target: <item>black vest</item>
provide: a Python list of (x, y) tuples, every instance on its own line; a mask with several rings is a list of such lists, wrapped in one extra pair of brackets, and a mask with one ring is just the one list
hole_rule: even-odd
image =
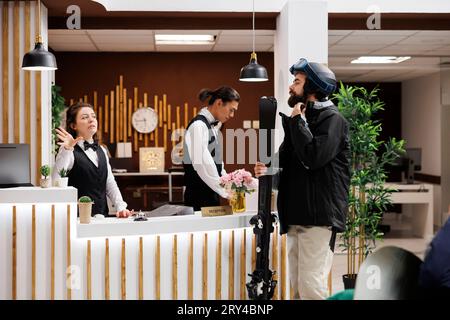
[[(184, 201), (185, 205), (193, 207), (197, 212), (201, 207), (216, 206), (220, 205), (220, 200), (219, 195), (208, 186), (200, 177), (194, 169), (186, 144), (184, 144), (184, 151), (183, 164), (185, 172), (185, 184), (186, 188), (184, 196)], [(190, 122), (186, 130), (196, 121), (201, 121), (205, 123), (208, 129), (208, 149), (215, 162), (216, 168), (219, 175), (221, 175), (222, 167), (222, 162), (221, 149), (218, 141), (216, 141), (211, 125), (204, 115), (196, 115)]]
[(78, 197), (85, 196), (89, 196), (94, 202), (91, 215), (100, 214), (108, 215), (108, 209), (106, 197), (107, 167), (107, 160), (103, 151), (100, 146), (96, 151), (98, 158), (98, 167), (91, 161), (83, 150), (77, 145), (74, 148), (74, 165), (69, 174), (69, 179), (68, 184), (78, 189)]

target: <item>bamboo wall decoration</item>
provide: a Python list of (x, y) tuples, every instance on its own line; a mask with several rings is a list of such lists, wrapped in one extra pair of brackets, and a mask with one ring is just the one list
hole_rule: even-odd
[(163, 131), (163, 133), (164, 151), (167, 152), (167, 136), (168, 132), (167, 128), (167, 124), (164, 124)]
[(86, 259), (87, 277), (87, 289), (86, 293), (87, 297), (87, 300), (91, 300), (92, 298), (91, 276), (91, 240), (87, 240), (87, 255)]
[(177, 244), (177, 235), (174, 235), (173, 238), (172, 260), (172, 298), (173, 300), (177, 300), (178, 296), (178, 285), (177, 287), (178, 281), (178, 261), (177, 257), (178, 253)]
[(161, 296), (160, 291), (160, 237), (159, 234), (156, 238), (155, 258), (155, 299), (159, 301)]
[(109, 127), (109, 106), (110, 108), (109, 101), (109, 95), (105, 95), (104, 101), (105, 109), (105, 128), (104, 132), (107, 136), (108, 135)]
[[(140, 141), (141, 139), (142, 141), (142, 135), (140, 132), (139, 135), (135, 129), (134, 134), (134, 151), (137, 152), (138, 150), (138, 136)], [(138, 107), (138, 89), (136, 86), (134, 89), (134, 101), (133, 105), (134, 109), (134, 112), (137, 111)]]
[(119, 78), (119, 84), (118, 93), (119, 103), (120, 109), (119, 107), (120, 112), (119, 123), (120, 123), (119, 127), (120, 139), (117, 140), (119, 141), (123, 141), (124, 137), (123, 136), (123, 127), (124, 123), (123, 118), (124, 120), (124, 114), (123, 93), (123, 75), (120, 75)]
[(229, 277), (229, 282), (228, 299), (230, 300), (234, 300), (234, 230), (232, 230), (231, 233), (230, 241), (229, 246), (229, 273), (228, 271)]
[(13, 53), (13, 62), (14, 70), (13, 68), (14, 84), (14, 143), (20, 143), (20, 125), (21, 111), (19, 97), (20, 99), (20, 70), (19, 43), (19, 24), (20, 26), (19, 17), (19, 2), (15, 0), (14, 4), (13, 17), (13, 34), (14, 38)]
[(99, 143), (101, 146), (103, 139), (103, 110), (102, 106), (99, 106), (98, 109), (98, 137)]
[[(175, 148), (176, 142), (176, 140), (171, 138), (172, 142), (172, 149)], [(172, 125), (173, 131), (172, 131), (173, 133), (176, 129), (175, 128), (175, 122), (173, 122)], [(172, 135), (171, 136), (172, 138)]]
[(179, 129), (180, 127), (180, 106), (176, 106), (176, 129)]
[(215, 299), (217, 300), (221, 300), (222, 282), (222, 278), (221, 280), (222, 274), (222, 233), (220, 230), (218, 233), (218, 237), (216, 251), (216, 292)]
[[(32, 263), (31, 267), (32, 271), (31, 273), (32, 279), (32, 300), (36, 300), (36, 206), (32, 204), (32, 230), (31, 237), (32, 259)], [(70, 245), (68, 241), (68, 246), (67, 250), (68, 254), (68, 261), (70, 261)], [(70, 300), (70, 296), (69, 293), (67, 299)]]
[(13, 206), (12, 225), (12, 300), (16, 300), (17, 298), (17, 223), (16, 216), (17, 212), (16, 210), (16, 206)]
[[(133, 105), (132, 100), (131, 98), (128, 98), (127, 106), (128, 118), (128, 123), (127, 128), (128, 126), (127, 133), (127, 137), (130, 138), (130, 141), (134, 140), (132, 138), (131, 140), (132, 134), (132, 115), (133, 111), (132, 109)], [(130, 93), (131, 95), (131, 92)]]
[(109, 259), (109, 240), (107, 237), (105, 240), (105, 300), (109, 300), (110, 298), (110, 278)]
[(52, 205), (51, 210), (51, 262), (51, 267), (50, 271), (51, 283), (51, 288), (50, 299), (53, 300), (55, 299), (55, 205)]
[[(149, 134), (147, 133), (145, 134), (144, 135), (144, 147), (148, 147), (149, 145)], [(148, 94), (146, 93), (144, 93), (144, 105), (143, 105), (146, 109), (148, 106)]]
[(155, 134), (155, 147), (159, 147), (159, 139), (158, 132), (158, 130), (159, 132), (158, 127), (156, 127), (154, 132)]
[[(139, 133), (139, 141), (144, 141), (144, 145), (145, 143), (145, 138), (146, 134)], [(143, 106), (142, 102), (139, 102), (138, 104), (138, 108), (142, 108)]]
[(159, 120), (158, 118), (159, 126), (157, 127), (162, 128), (163, 120), (163, 101), (159, 101), (159, 112), (158, 110)]
[(129, 98), (128, 101), (128, 132), (127, 136), (130, 138), (130, 141), (134, 141), (131, 138), (133, 134), (132, 129), (132, 113), (133, 103), (131, 98)]
[[(8, 6), (3, 5), (2, 10), (2, 66), (8, 66), (9, 56), (8, 44), (9, 42), (9, 21)], [(2, 67), (2, 106), (7, 106), (9, 103), (9, 68)], [(9, 143), (9, 108), (3, 107), (3, 122), (2, 126), (3, 130), (3, 143)]]
[(115, 96), (115, 112), (116, 110), (115, 119), (115, 138), (116, 142), (120, 142), (121, 140), (121, 136), (120, 123), (121, 125), (120, 118), (120, 112), (121, 108), (120, 101), (120, 85), (116, 85)]
[(36, 163), (37, 167), (36, 174), (36, 181), (40, 181), (41, 175), (39, 169), (42, 164), (42, 115), (41, 117), (42, 111), (42, 93), (41, 95), (42, 80), (41, 73), (37, 71), (36, 78), (36, 150)]
[(171, 118), (172, 111), (172, 107), (169, 103), (168, 108), (167, 120), (168, 126), (168, 130), (171, 130), (172, 119)]
[(164, 122), (167, 122), (167, 95), (165, 94), (163, 94), (163, 102)]
[[(191, 118), (189, 106), (186, 101), (181, 105), (174, 105), (169, 102), (167, 94), (157, 95), (153, 95), (153, 106), (149, 105), (149, 94), (144, 92), (140, 101), (138, 86), (128, 90), (124, 81), (124, 76), (120, 75), (119, 80), (108, 93), (104, 95), (95, 90), (90, 94), (83, 94), (79, 101), (89, 102), (89, 98), (93, 99), (92, 104), (98, 120), (98, 129), (97, 134), (99, 143), (104, 145), (122, 142), (132, 142), (133, 157), (138, 156), (139, 147), (164, 147), (165, 152), (170, 152), (178, 144), (170, 139), (175, 130), (186, 128)], [(135, 111), (143, 107), (153, 108), (157, 115), (158, 123), (154, 131), (148, 134), (138, 133), (132, 126), (132, 116)], [(196, 115), (198, 111), (196, 107), (192, 107), (192, 115)], [(70, 98), (71, 105), (75, 98)], [(101, 96), (104, 101), (99, 101)], [(40, 178), (39, 173), (36, 177)]]
[(98, 105), (97, 107), (98, 102), (97, 91), (94, 91), (93, 96), (93, 102), (94, 112), (97, 116), (98, 114)]
[(202, 297), (203, 301), (208, 299), (208, 236), (206, 232), (204, 235), (203, 251), (202, 262)]
[[(71, 266), (71, 237), (70, 210), (70, 204), (68, 204), (67, 207), (66, 228), (66, 258), (66, 284), (71, 282), (71, 276), (72, 276), (70, 268)], [(67, 300), (71, 300), (72, 296), (71, 285), (67, 286), (66, 294)], [(35, 214), (35, 206), (33, 206), (33, 214)], [(35, 264), (33, 268), (34, 270), (35, 273)], [(35, 242), (34, 245), (35, 247)]]
[(187, 271), (188, 285), (188, 292), (187, 297), (188, 295), (188, 300), (192, 300), (193, 298), (193, 257), (194, 253), (193, 248), (193, 242), (194, 242), (193, 238), (193, 234), (190, 234), (189, 240), (188, 259), (188, 267)]
[(114, 117), (115, 113), (114, 108), (115, 100), (114, 95), (114, 91), (111, 91), (110, 94), (110, 142), (113, 143), (114, 143), (114, 130), (115, 132)]
[(185, 103), (184, 106), (184, 128), (187, 128), (188, 124), (188, 103)]
[(139, 240), (139, 294), (138, 296), (139, 300), (143, 300), (144, 299), (143, 288), (144, 290), (143, 283), (143, 269), (144, 271), (143, 262), (143, 237), (140, 237)]
[(240, 267), (240, 299), (245, 301), (246, 297), (246, 229), (243, 229), (242, 234), (241, 242)]
[(127, 132), (128, 127), (127, 120), (128, 117), (127, 116), (128, 111), (127, 110), (127, 91), (126, 89), (122, 89), (123, 103), (122, 101), (123, 115), (123, 120), (122, 124), (123, 128), (123, 142), (127, 142), (128, 133)]
[(122, 242), (121, 259), (121, 298), (122, 300), (126, 300), (126, 242), (124, 238), (122, 238)]

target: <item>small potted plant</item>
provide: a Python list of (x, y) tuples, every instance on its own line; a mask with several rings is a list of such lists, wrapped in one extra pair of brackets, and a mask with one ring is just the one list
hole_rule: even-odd
[(64, 168), (63, 168), (58, 172), (60, 177), (59, 178), (56, 182), (57, 186), (60, 187), (67, 187), (68, 185), (68, 175), (70, 171)]
[(51, 182), (50, 173), (51, 171), (50, 166), (46, 165), (42, 165), (44, 166), (41, 166), (40, 171), (41, 175), (45, 178), (41, 178), (40, 182), (40, 186), (43, 188), (46, 188), (51, 187)]
[(252, 177), (251, 173), (243, 169), (240, 169), (222, 176), (220, 179), (220, 185), (226, 189), (230, 196), (230, 204), (232, 208), (234, 213), (244, 212), (246, 210), (245, 195), (246, 193), (250, 194), (256, 190), (257, 180)]
[(86, 224), (90, 223), (92, 211), (92, 207), (93, 201), (90, 197), (86, 196), (81, 196), (78, 201), (79, 213), (80, 223), (82, 223)]

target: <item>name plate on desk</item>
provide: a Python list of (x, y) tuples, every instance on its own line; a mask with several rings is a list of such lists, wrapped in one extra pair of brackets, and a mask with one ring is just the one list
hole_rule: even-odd
[(201, 210), (202, 216), (205, 217), (221, 216), (226, 215), (231, 215), (233, 214), (231, 206), (214, 206), (210, 207), (202, 207)]

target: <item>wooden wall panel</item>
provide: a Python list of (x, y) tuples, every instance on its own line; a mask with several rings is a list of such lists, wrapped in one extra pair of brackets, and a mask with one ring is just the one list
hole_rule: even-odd
[(9, 65), (9, 28), (8, 17), (9, 19), (8, 10), (8, 3), (4, 1), (2, 8), (2, 72), (2, 95), (3, 117), (2, 121), (3, 135), (3, 143), (9, 143), (9, 121), (8, 123), (9, 115), (9, 68), (5, 67)]

